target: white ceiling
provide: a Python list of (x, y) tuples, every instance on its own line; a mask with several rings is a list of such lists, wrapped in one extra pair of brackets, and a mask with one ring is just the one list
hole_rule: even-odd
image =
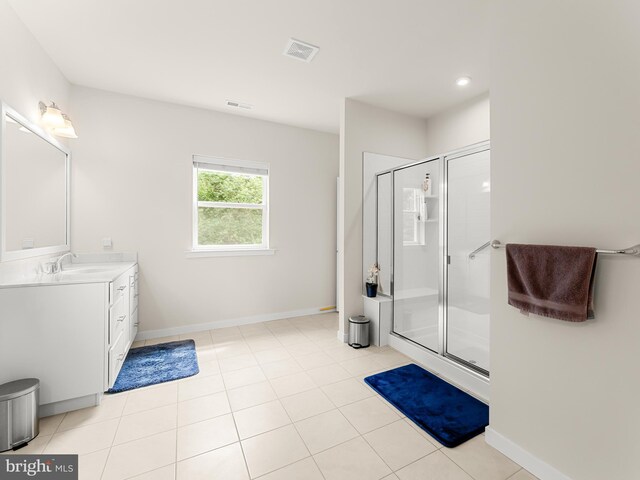
[[(77, 0), (10, 0), (11, 5), (71, 83), (148, 98), (223, 111), (324, 131), (339, 132), (339, 99), (350, 97), (378, 106), (422, 117), (427, 117), (488, 90), (489, 80), (487, 14), (488, 0)], [(282, 56), (282, 52), (289, 36), (320, 46), (320, 51), (310, 64)], [(227, 98), (256, 106), (249, 113), (225, 106)], [(473, 77), (472, 85), (463, 89), (455, 85), (455, 79), (463, 74)]]

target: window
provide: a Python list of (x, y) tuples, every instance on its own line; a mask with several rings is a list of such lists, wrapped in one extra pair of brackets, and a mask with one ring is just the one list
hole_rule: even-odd
[(268, 235), (268, 182), (269, 168), (267, 164), (200, 156), (195, 155), (193, 161), (193, 251), (265, 250), (269, 248)]

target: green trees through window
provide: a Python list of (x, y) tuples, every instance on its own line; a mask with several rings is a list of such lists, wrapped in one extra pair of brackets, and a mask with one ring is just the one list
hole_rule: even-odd
[(263, 177), (259, 175), (246, 175), (231, 173), (199, 170), (197, 176), (198, 190), (197, 194), (198, 208), (198, 245), (203, 246), (228, 245), (259, 245), (263, 243), (264, 187)]

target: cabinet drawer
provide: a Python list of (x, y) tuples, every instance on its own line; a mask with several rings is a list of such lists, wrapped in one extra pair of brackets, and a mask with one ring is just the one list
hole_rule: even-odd
[(109, 309), (109, 341), (112, 346), (115, 339), (117, 339), (119, 334), (124, 331), (125, 326), (127, 322), (127, 310), (126, 312), (124, 297), (120, 296)]
[(112, 346), (109, 351), (108, 357), (109, 371), (109, 380), (108, 385), (110, 389), (112, 387), (124, 362), (125, 356), (126, 343), (124, 337), (126, 336), (121, 332)]
[(110, 284), (110, 304), (114, 305), (113, 304), (118, 301), (118, 299), (122, 297), (128, 293), (129, 283), (129, 279), (128, 275), (123, 275), (111, 283)]

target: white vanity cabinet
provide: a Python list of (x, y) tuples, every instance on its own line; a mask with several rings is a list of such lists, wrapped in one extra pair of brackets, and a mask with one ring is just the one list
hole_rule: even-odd
[(41, 415), (48, 415), (99, 404), (102, 393), (109, 389), (115, 381), (137, 332), (138, 266), (135, 262), (117, 264), (108, 274), (77, 274), (87, 276), (86, 280), (53, 280), (11, 285), (0, 285), (0, 384), (22, 378), (40, 378)]
[(108, 332), (107, 372), (105, 390), (107, 390), (113, 386), (129, 349), (135, 338), (138, 326), (137, 313), (137, 279), (138, 273), (136, 265), (109, 284)]

